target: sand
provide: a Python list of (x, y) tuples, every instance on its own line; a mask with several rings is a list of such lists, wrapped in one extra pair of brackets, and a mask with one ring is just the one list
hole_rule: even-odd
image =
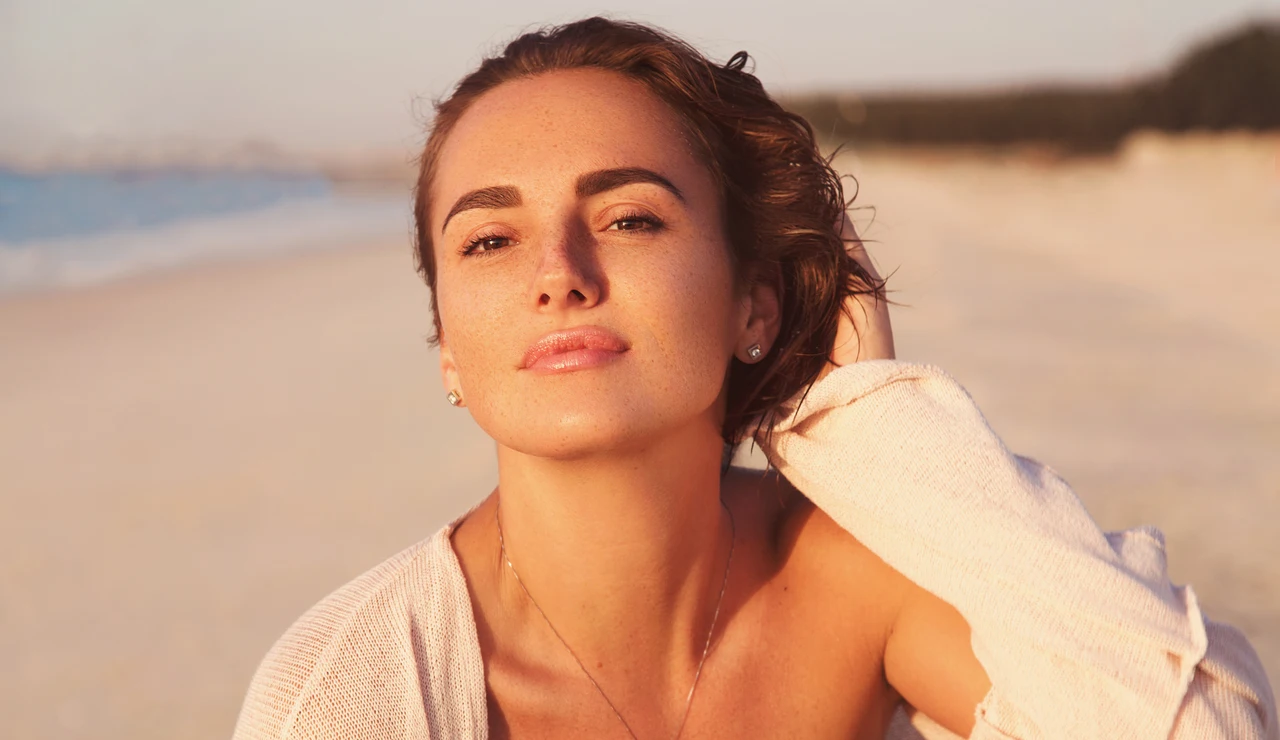
[[(228, 736), (250, 675), (267, 647), (305, 608), (358, 573), (433, 531), (487, 492), (495, 479), (491, 444), (466, 416), (443, 401), (434, 354), (425, 344), (430, 306), (405, 244), (376, 244), (255, 262), (198, 267), (85, 289), (0, 298), (0, 736), (29, 738), (220, 738)], [(904, 305), (893, 312), (901, 357), (940, 363), (967, 385), (1011, 448), (1049, 462), (1068, 478), (1104, 528), (1150, 523), (1165, 530), (1174, 580), (1191, 581), (1210, 615), (1240, 626), (1255, 642), (1273, 678), (1280, 674), (1280, 318), (1280, 191), (1273, 140), (1138, 141), (1117, 161), (1054, 163), (972, 156), (879, 154), (843, 157), (838, 164), (862, 180), (864, 230)]]

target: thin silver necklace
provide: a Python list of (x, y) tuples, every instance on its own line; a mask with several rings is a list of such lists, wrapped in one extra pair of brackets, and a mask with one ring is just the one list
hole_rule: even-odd
[[(620, 712), (577, 655), (556, 629), (519, 576), (506, 551), (500, 515), (500, 498), (495, 510), (495, 520), (497, 527), (501, 554), (505, 562), (523, 591), (553, 633), (560, 641), (612, 710), (633, 740), (638, 740), (637, 736)], [(730, 549), (722, 582), (712, 619), (692, 684), (689, 690), (681, 722), (673, 740), (679, 740), (688, 717), (697, 684), (707, 657), (725, 592), (731, 567), (736, 540), (736, 525), (732, 512), (721, 499), (721, 504), (728, 515), (731, 529), (731, 538)]]

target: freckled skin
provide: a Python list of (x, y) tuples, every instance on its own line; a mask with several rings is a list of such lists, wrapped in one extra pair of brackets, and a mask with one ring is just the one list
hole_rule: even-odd
[[(428, 191), (442, 335), (441, 364), (446, 389), (458, 389), (476, 422), (497, 442), (507, 543), (567, 641), (554, 638), (497, 558), (497, 493), (485, 500), (454, 532), (453, 544), (469, 587), (485, 667), (491, 737), (624, 737), (616, 717), (564, 648), (572, 641), (642, 737), (671, 736), (679, 725), (714, 601), (697, 583), (659, 609), (644, 598), (696, 568), (708, 585), (721, 582), (721, 500), (733, 513), (733, 559), (715, 639), (683, 737), (879, 738), (903, 696), (960, 734), (968, 734), (975, 705), (989, 686), (968, 646), (968, 630), (960, 615), (895, 572), (776, 475), (718, 470), (726, 369), (755, 340), (767, 351), (777, 331), (776, 298), (768, 289), (737, 292), (718, 194), (708, 172), (690, 149), (675, 113), (640, 84), (601, 70), (573, 70), (505, 83), (475, 100), (445, 141)], [(586, 324), (604, 326), (631, 347), (613, 363), (579, 372), (541, 376), (519, 368), (528, 345), (549, 332)], [(683, 199), (652, 183), (634, 183), (584, 198), (575, 192), (581, 174), (614, 167), (650, 169), (674, 184)], [(519, 189), (520, 206), (465, 210), (444, 221), (455, 202), (466, 193), (498, 185)], [(595, 487), (563, 485), (565, 468), (607, 468), (610, 460), (658, 460), (615, 468)], [(870, 356), (892, 356), (886, 313), (880, 326), (858, 326), (858, 336), (888, 344)], [(548, 477), (542, 460), (569, 461)], [(663, 629), (687, 615), (675, 640)], [(839, 352), (858, 357), (856, 341)], [(463, 256), (470, 245), (492, 249)]]
[[(438, 269), (437, 293), (444, 341), (456, 367), (456, 383), (478, 424), (502, 445), (534, 456), (567, 458), (639, 444), (699, 414), (713, 420), (724, 377), (746, 318), (735, 292), (716, 187), (688, 147), (675, 114), (638, 83), (603, 72), (579, 70), (507, 83), (481, 97), (463, 116), (443, 147), (432, 192), (431, 218)], [(601, 325), (620, 335), (631, 346), (620, 362), (587, 372), (540, 376), (516, 370), (525, 348), (546, 332), (586, 323)], [(574, 184), (580, 173), (615, 167), (644, 167), (664, 176), (683, 192), (684, 202), (656, 184), (635, 183), (583, 200), (575, 195)], [(515, 185), (522, 193), (523, 205), (512, 209), (465, 211), (453, 217), (441, 235), (438, 226), (459, 194), (494, 185)], [(506, 237), (506, 245), (491, 254), (463, 257), (457, 252), (478, 234)], [(663, 226), (623, 231), (611, 226), (616, 218), (637, 212), (658, 217)], [(569, 283), (583, 287), (576, 295), (564, 287)]]

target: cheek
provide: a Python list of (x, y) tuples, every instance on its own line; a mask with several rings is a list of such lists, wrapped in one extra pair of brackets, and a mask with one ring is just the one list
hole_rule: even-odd
[(718, 394), (735, 340), (734, 324), (737, 312), (731, 271), (727, 261), (715, 249), (691, 250), (684, 257), (645, 269), (629, 286), (635, 295), (619, 298), (638, 317), (642, 317), (656, 346), (657, 354), (671, 370), (673, 380), (696, 381), (701, 388), (699, 395), (714, 398)]
[(510, 286), (496, 286), (491, 280), (477, 281), (465, 275), (441, 274), (437, 281), (436, 297), (443, 337), (450, 348), (465, 386), (473, 386), (486, 383), (489, 378), (511, 365), (510, 347), (518, 339), (508, 336), (512, 331), (515, 312), (519, 307), (515, 305)]

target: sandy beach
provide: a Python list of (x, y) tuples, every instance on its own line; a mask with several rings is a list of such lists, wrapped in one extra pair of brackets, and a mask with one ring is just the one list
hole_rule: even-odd
[[(305, 609), (333, 589), (462, 513), (496, 482), (491, 444), (469, 418), (445, 402), (434, 354), (427, 346), (429, 295), (413, 270), (409, 244), (392, 242), (150, 274), (100, 286), (0, 298), (0, 736), (16, 738), (228, 738), (250, 676), (272, 641)], [(1023, 157), (872, 153), (842, 155), (836, 165), (862, 182), (857, 219), (900, 304), (892, 314), (901, 358), (939, 363), (963, 381), (1011, 448), (1061, 470), (1104, 529), (1151, 523), (1165, 531), (1174, 580), (1193, 584), (1208, 615), (1238, 626), (1253, 640), (1274, 682), (1280, 675), (1280, 292), (1280, 139), (1134, 140), (1118, 159), (1059, 162)]]

